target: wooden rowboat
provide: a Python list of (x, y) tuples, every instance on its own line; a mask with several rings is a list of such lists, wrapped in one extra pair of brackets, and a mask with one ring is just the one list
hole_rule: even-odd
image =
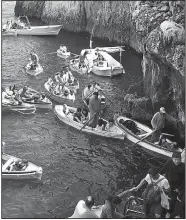
[(86, 66), (82, 67), (79, 67), (79, 58), (75, 59), (70, 60), (69, 66), (70, 70), (78, 73), (82, 75), (85, 74), (89, 73), (88, 72), (88, 68)]
[[(34, 106), (38, 109), (51, 109), (52, 107), (52, 103), (49, 99), (45, 97), (44, 100), (40, 100), (37, 102), (36, 103), (33, 99), (32, 101), (28, 101), (23, 98), (22, 99), (23, 103), (26, 103)], [(31, 96), (40, 95), (41, 95), (40, 93), (33, 89), (29, 88), (28, 87), (28, 91)]]
[(30, 70), (30, 64), (32, 63), (28, 63), (25, 68), (26, 69), (26, 73), (32, 76), (36, 76), (41, 73), (43, 72), (43, 68), (39, 63), (38, 66), (36, 68), (36, 70)]
[(50, 86), (48, 82), (48, 80), (44, 85), (45, 93), (49, 98), (55, 101), (60, 104), (74, 105), (74, 100), (70, 99), (67, 98), (67, 97), (59, 95), (54, 94), (53, 91), (51, 94), (50, 90)]
[(60, 58), (66, 59), (70, 57), (71, 55), (70, 51), (66, 51), (64, 52), (59, 49), (57, 51), (57, 56), (62, 57)]
[(7, 102), (3, 101), (2, 102), (2, 112), (9, 112), (9, 111), (22, 113), (23, 114), (34, 114), (36, 110), (36, 109), (35, 105), (32, 105), (27, 103), (23, 103), (20, 105), (13, 105)]
[[(73, 120), (73, 116), (76, 111), (76, 108), (75, 108), (68, 106), (70, 112), (67, 116), (63, 111), (63, 105), (56, 105), (54, 109), (54, 112), (59, 119), (61, 121), (70, 126), (75, 128), (79, 130), (83, 127), (83, 124), (77, 122)], [(86, 126), (81, 130), (87, 133), (93, 134), (104, 137), (117, 139), (124, 140), (124, 133), (121, 129), (116, 126), (114, 126), (114, 131), (105, 131), (97, 130), (96, 128), (92, 129), (91, 127), (87, 126)]]
[(2, 160), (3, 164), (2, 169), (2, 178), (5, 179), (17, 179), (15, 180), (22, 179), (36, 179), (41, 180), (42, 174), (42, 168), (38, 166), (33, 164), (33, 163), (28, 162), (28, 165), (24, 171), (8, 171), (7, 168), (15, 161), (20, 160), (19, 158), (6, 154), (3, 153), (2, 156)]
[[(132, 120), (132, 121), (136, 123), (138, 130), (139, 128), (140, 134), (138, 135), (134, 134), (134, 133), (121, 124), (120, 124), (119, 120), (122, 119), (125, 121), (127, 120), (131, 120), (131, 119), (123, 116), (119, 116), (119, 117), (115, 119), (115, 124), (126, 133), (126, 138), (130, 140), (131, 142), (136, 143), (142, 147), (152, 151), (159, 154), (163, 155), (167, 157), (172, 157), (172, 153), (176, 150), (173, 150), (159, 146), (160, 145), (151, 142), (147, 140), (144, 140), (140, 141), (142, 138), (142, 136), (139, 135), (143, 135), (143, 137), (149, 134), (152, 133), (153, 130), (145, 125), (142, 124), (134, 120)], [(168, 142), (171, 143), (171, 141), (167, 139)], [(181, 149), (179, 149), (177, 150), (181, 151)]]
[[(105, 76), (110, 77), (118, 75), (125, 73), (124, 69), (121, 63), (120, 63), (116, 60), (109, 54), (105, 51), (107, 51), (106, 49), (113, 51), (109, 48), (104, 48), (99, 47), (101, 48), (89, 49), (85, 49), (81, 51), (81, 55), (85, 57), (84, 62), (88, 69), (88, 72), (92, 72), (91, 71), (95, 74), (101, 76)], [(122, 49), (121, 48), (117, 47), (116, 48), (118, 51)]]

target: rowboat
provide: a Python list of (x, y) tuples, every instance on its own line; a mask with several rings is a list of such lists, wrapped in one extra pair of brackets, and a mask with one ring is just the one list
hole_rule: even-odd
[(67, 98), (66, 96), (58, 95), (57, 95), (52, 92), (50, 92), (50, 83), (49, 85), (48, 80), (44, 85), (45, 93), (49, 98), (55, 101), (60, 104), (74, 105), (74, 100), (72, 99)]
[(109, 54), (107, 52), (113, 53), (114, 52), (123, 51), (122, 48), (118, 47), (98, 47), (94, 49), (85, 49), (81, 51), (81, 55), (85, 57), (84, 62), (88, 69), (88, 72), (92, 72), (91, 71), (95, 74), (101, 76), (108, 76), (110, 77), (125, 73), (124, 69), (121, 63), (116, 60)]
[[(141, 146), (142, 147), (167, 157), (172, 157), (172, 153), (175, 151), (158, 145), (158, 143), (153, 143), (147, 140), (148, 139), (140, 141), (142, 139), (142, 135), (143, 137), (147, 136), (153, 132), (153, 130), (147, 126), (140, 123), (132, 119), (132, 121), (136, 123), (137, 127), (140, 132), (140, 134), (135, 134), (128, 129), (119, 122), (122, 118), (125, 122), (127, 120), (131, 120), (130, 118), (122, 116), (120, 116), (115, 119), (115, 124), (121, 129), (125, 132), (126, 136), (126, 138), (132, 142)], [(168, 139), (167, 138), (167, 142), (171, 143), (172, 142)], [(179, 149), (177, 150), (181, 151), (181, 149)]]
[(20, 160), (19, 158), (3, 153), (2, 156), (2, 164), (3, 162), (2, 169), (2, 178), (5, 179), (17, 179), (15, 180), (24, 179), (36, 179), (41, 180), (42, 174), (42, 168), (30, 162), (28, 162), (28, 165), (25, 170), (21, 171), (8, 171), (7, 168), (15, 161)]
[(6, 103), (3, 99), (2, 104), (2, 112), (10, 112), (8, 111), (18, 112), (24, 114), (34, 114), (36, 110), (36, 109), (35, 105), (32, 105), (27, 103), (23, 103), (20, 105), (13, 105), (7, 102)]
[(110, 77), (118, 75), (125, 73), (125, 72), (122, 65), (109, 54), (105, 52), (101, 51), (99, 51), (99, 54), (106, 60), (104, 61), (100, 61), (96, 63), (98, 64), (94, 64), (91, 71), (95, 74), (101, 76), (106, 76)]
[(54, 112), (59, 119), (59, 120), (72, 127), (79, 130), (83, 127), (84, 128), (81, 130), (87, 133), (93, 134), (104, 137), (117, 139), (122, 140), (124, 140), (124, 133), (121, 129), (116, 126), (114, 126), (114, 131), (102, 131), (95, 128), (92, 128), (88, 126), (82, 127), (84, 125), (73, 120), (73, 116), (76, 111), (76, 108), (68, 106), (67, 107), (69, 110), (70, 112), (67, 116), (63, 111), (63, 105), (56, 105), (54, 109)]
[[(106, 105), (106, 101), (105, 96), (101, 95), (97, 96), (101, 99), (101, 111), (103, 111), (105, 109)], [(87, 103), (84, 96), (84, 92), (82, 92), (82, 99), (86, 107), (88, 107)], [(92, 93), (86, 98), (90, 98), (93, 93)]]
[[(29, 101), (25, 100), (27, 99), (22, 98), (23, 103), (26, 103), (34, 106), (38, 109), (51, 109), (52, 107), (52, 103), (49, 99), (45, 97), (43, 100), (38, 99), (40, 100), (38, 101), (37, 102), (33, 100)], [(42, 94), (33, 89), (29, 88), (28, 87), (28, 91), (31, 96), (41, 95)]]
[(8, 30), (2, 32), (2, 36), (17, 36), (17, 32), (16, 32), (12, 29)]
[[(29, 20), (27, 16), (19, 16), (18, 19), (14, 19), (16, 20), (12, 23), (14, 23), (18, 24), (19, 28), (12, 28), (12, 24), (10, 28), (6, 29), (7, 32), (15, 32), (15, 35), (28, 35), (39, 36), (54, 35), (58, 35), (59, 32), (62, 26), (60, 25), (54, 25), (36, 26), (31, 26)], [(21, 20), (21, 19), (25, 21), (24, 22), (22, 21)]]
[(60, 58), (66, 59), (70, 57), (71, 55), (70, 51), (63, 51), (59, 49), (57, 51), (57, 56), (62, 57)]
[(32, 76), (36, 76), (41, 73), (43, 72), (43, 68), (39, 63), (35, 70), (30, 70), (31, 66), (31, 63), (28, 63), (25, 68), (26, 69), (26, 73)]
[(79, 57), (78, 59), (74, 59), (70, 60), (69, 66), (70, 70), (78, 73), (82, 75), (87, 73), (88, 72), (88, 68), (86, 66), (80, 67), (79, 66)]

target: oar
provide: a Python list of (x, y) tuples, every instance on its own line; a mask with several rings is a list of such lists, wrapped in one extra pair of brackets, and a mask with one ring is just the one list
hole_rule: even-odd
[(108, 101), (112, 102), (110, 103), (114, 105), (112, 101), (108, 98), (102, 90), (100, 90), (101, 94), (102, 92), (103, 94), (108, 100)]
[(48, 55), (58, 53), (56, 52), (50, 52), (52, 53), (47, 53), (43, 55)]
[(143, 138), (136, 142), (133, 146), (134, 146), (140, 142), (144, 140), (158, 130), (153, 130), (153, 131), (149, 133)]
[(80, 133), (81, 131), (93, 118), (93, 116), (94, 118), (96, 114), (95, 114), (83, 125), (79, 131)]

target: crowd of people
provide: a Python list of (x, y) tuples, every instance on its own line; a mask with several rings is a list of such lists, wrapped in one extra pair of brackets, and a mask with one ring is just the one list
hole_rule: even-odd
[(23, 21), (22, 23), (19, 17), (17, 18), (12, 20), (8, 20), (6, 23), (6, 24), (3, 25), (2, 30), (3, 32), (8, 30), (11, 29), (17, 29), (30, 28), (30, 25), (28, 24), (26, 25)]
[(10, 86), (5, 88), (2, 88), (2, 102), (5, 106), (6, 104), (11, 105), (21, 105), (23, 101), (24, 102), (29, 102), (33, 101), (35, 103), (41, 102), (45, 102), (46, 101), (46, 97), (45, 94), (41, 93), (34, 93), (30, 92), (28, 86), (25, 86), (21, 89), (17, 89), (15, 85), (14, 86)]
[(95, 206), (95, 202), (93, 196), (88, 196), (85, 201), (81, 200), (78, 203), (75, 208), (74, 214), (69, 218), (117, 218), (115, 219), (125, 218), (125, 216), (116, 210), (117, 205), (121, 204), (122, 198), (126, 199), (129, 192), (135, 196), (137, 191), (138, 191), (145, 186), (144, 192), (140, 194), (143, 199), (143, 206), (144, 218), (185, 218), (185, 164), (181, 162), (181, 152), (174, 152), (169, 160), (165, 163), (163, 167), (159, 169), (154, 167), (150, 168), (147, 174), (140, 182), (137, 186), (132, 188), (117, 195), (108, 195), (105, 200), (105, 204), (99, 206)]
[(51, 78), (48, 79), (49, 91), (54, 94), (57, 95), (66, 97), (68, 99), (75, 101), (75, 95), (76, 89), (72, 88), (79, 85), (77, 79), (75, 79), (68, 67), (65, 67), (61, 72), (58, 72), (54, 75), (53, 79)]

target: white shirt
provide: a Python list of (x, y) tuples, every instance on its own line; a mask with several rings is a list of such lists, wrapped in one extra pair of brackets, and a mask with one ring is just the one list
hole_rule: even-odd
[(74, 92), (71, 96), (71, 94), (68, 95), (68, 99), (73, 100), (74, 103), (75, 99), (75, 95)]
[[(92, 93), (91, 88), (90, 90), (87, 86), (84, 90), (84, 96), (86, 99), (89, 95), (90, 94)], [(89, 96), (89, 98), (90, 98), (90, 97)]]
[(65, 83), (68, 81), (69, 77), (68, 72), (67, 72), (63, 75), (62, 80), (62, 82)]
[(76, 206), (75, 209), (74, 214), (70, 217), (68, 218), (87, 218), (85, 219), (94, 218), (98, 218), (98, 216), (90, 209), (86, 206), (84, 201), (82, 200), (80, 200)]

